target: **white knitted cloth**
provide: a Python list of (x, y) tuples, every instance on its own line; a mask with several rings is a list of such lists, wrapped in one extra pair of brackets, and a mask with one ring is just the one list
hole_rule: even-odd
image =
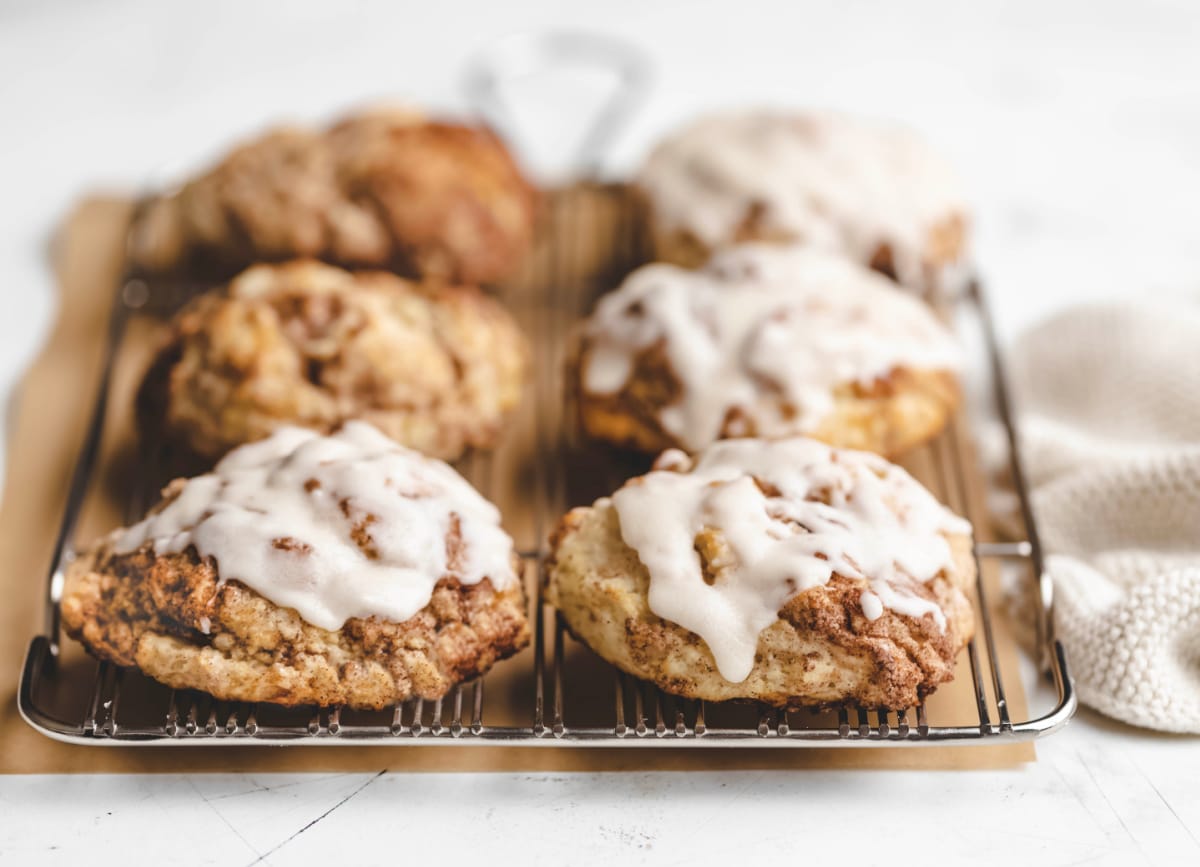
[(1022, 336), (1010, 354), (1011, 374), (1019, 415), (1019, 434), (1047, 562), (1055, 587), (1055, 618), (1082, 701), (1107, 715), (1149, 728), (1200, 734), (1200, 302), (1168, 307), (1124, 305), (1085, 306), (1060, 315)]

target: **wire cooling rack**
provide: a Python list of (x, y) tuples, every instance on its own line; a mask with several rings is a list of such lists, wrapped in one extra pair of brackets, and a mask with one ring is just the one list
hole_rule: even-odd
[[(30, 643), (19, 691), (19, 710), (32, 727), (56, 739), (87, 744), (231, 745), (236, 744), (472, 744), (711, 747), (716, 746), (847, 746), (1009, 742), (1037, 737), (1060, 728), (1072, 715), (1076, 703), (1062, 648), (1053, 633), (1052, 596), (1015, 442), (1011, 411), (992, 321), (977, 284), (943, 302), (943, 312), (974, 347), (990, 377), (990, 398), (1006, 433), (1008, 462), (1026, 534), (1019, 541), (975, 544), (980, 577), (973, 598), (978, 628), (959, 665), (958, 679), (970, 682), (970, 696), (950, 710), (934, 701), (899, 711), (859, 707), (788, 711), (752, 704), (698, 702), (675, 698), (606, 666), (570, 638), (556, 614), (540, 600), (542, 551), (538, 546), (522, 555), (534, 629), (533, 651), (499, 664), (495, 673), (458, 687), (440, 701), (412, 701), (376, 713), (313, 707), (296, 709), (222, 702), (200, 693), (169, 690), (137, 673), (104, 663), (63, 664), (59, 606), (64, 570), (73, 557), (76, 524), (87, 492), (104, 473), (103, 448), (115, 359), (128, 337), (127, 328), (152, 295), (143, 279), (131, 278), (116, 295), (98, 396), (72, 478), (47, 585), (45, 629)], [(551, 522), (567, 507), (611, 490), (623, 480), (619, 464), (599, 473), (589, 458), (590, 491), (580, 487), (581, 463), (568, 408), (561, 401), (565, 334), (598, 291), (636, 261), (638, 231), (629, 195), (622, 188), (592, 185), (552, 195), (547, 211), (548, 255), (510, 301), (524, 316), (537, 352), (532, 451), (538, 457), (532, 483), (533, 540), (544, 540)], [(1018, 672), (1003, 667), (997, 636), (1001, 617), (984, 578), (1002, 563), (1021, 569), (1037, 595), (1032, 626), (1042, 665), (1057, 691), (1054, 708), (1037, 718), (1014, 718), (1004, 681)], [(944, 501), (982, 528), (987, 522), (977, 490), (982, 483), (966, 422), (960, 417), (911, 460), (916, 473)], [(136, 519), (153, 498), (160, 476), (149, 453), (124, 505), (127, 520)], [(460, 468), (487, 495), (499, 473), (517, 471), (486, 455), (474, 455)], [(587, 236), (606, 224), (611, 237), (603, 254), (588, 249)]]

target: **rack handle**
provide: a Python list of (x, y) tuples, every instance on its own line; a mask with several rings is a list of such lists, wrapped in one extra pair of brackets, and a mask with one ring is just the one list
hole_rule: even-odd
[(614, 89), (589, 120), (569, 167), (583, 177), (594, 178), (600, 173), (603, 159), (612, 143), (644, 100), (652, 77), (652, 63), (643, 50), (624, 40), (600, 33), (579, 31), (544, 31), (517, 34), (492, 44), (474, 56), (468, 63), (464, 83), (468, 99), (479, 113), (508, 136), (520, 140), (522, 133), (504, 93), (505, 85), (516, 79), (551, 74), (570, 66), (599, 68), (613, 73), (616, 80)]

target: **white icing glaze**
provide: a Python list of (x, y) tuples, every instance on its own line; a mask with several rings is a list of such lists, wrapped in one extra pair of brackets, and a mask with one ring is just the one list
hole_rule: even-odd
[[(835, 449), (808, 438), (769, 441), (748, 439), (719, 441), (697, 457), (690, 469), (685, 455), (671, 450), (655, 465), (679, 467), (678, 471), (658, 469), (625, 485), (611, 497), (623, 538), (650, 573), (649, 606), (654, 613), (701, 636), (712, 652), (721, 675), (732, 683), (744, 680), (752, 670), (760, 633), (776, 621), (780, 610), (794, 595), (828, 582), (834, 573), (869, 582), (861, 597), (865, 616), (876, 620), (886, 608), (915, 618), (928, 614), (944, 630), (945, 616), (936, 603), (916, 595), (913, 588), (952, 566), (951, 548), (944, 534), (970, 534), (971, 525), (948, 510), (903, 469), (869, 453)], [(706, 529), (719, 533), (727, 548), (717, 580), (707, 583), (696, 547), (696, 536)]]
[(860, 597), (860, 605), (864, 614), (868, 620), (875, 620), (882, 616), (884, 610), (882, 602), (878, 595), (868, 590), (864, 590)]
[(897, 289), (886, 278), (843, 258), (808, 247), (747, 244), (727, 249), (698, 272), (656, 263), (635, 271), (618, 290), (602, 298), (586, 329), (589, 349), (582, 366), (582, 385), (593, 395), (619, 392), (633, 372), (637, 354), (661, 342), (682, 390), (677, 400), (660, 413), (662, 427), (688, 449), (694, 450), (716, 441), (731, 410), (754, 423), (753, 432), (764, 437), (813, 432), (834, 406), (834, 388), (857, 382), (867, 384), (901, 366), (916, 370), (957, 370), (961, 354), (954, 338), (923, 303)]
[[(189, 479), (176, 499), (163, 509), (124, 531), (113, 546), (116, 553), (128, 553), (150, 542), (156, 554), (177, 553), (192, 545), (201, 556), (214, 558), (221, 583), (236, 579), (276, 604), (296, 610), (305, 621), (335, 631), (351, 618), (377, 617), (398, 622), (406, 621), (429, 603), (435, 584), (448, 575), (473, 585), (487, 576), (498, 589), (517, 581), (511, 564), (512, 541), (499, 526), (499, 512), (447, 464), (400, 446), (366, 423), (350, 422), (330, 437), (295, 427), (282, 428), (268, 439), (233, 450), (208, 474)], [(447, 537), (456, 521), (462, 544), (452, 562), (448, 556)], [(351, 537), (356, 526), (369, 540), (370, 557)]]
[(883, 242), (888, 244), (899, 281), (920, 289), (928, 284), (924, 252), (932, 226), (966, 212), (961, 185), (953, 170), (910, 131), (832, 113), (755, 110), (705, 116), (662, 142), (651, 155), (638, 176), (638, 183), (650, 196), (656, 221), (666, 230), (686, 230), (711, 249), (730, 243), (750, 210), (756, 212), (761, 229), (768, 234), (840, 251), (865, 264)]

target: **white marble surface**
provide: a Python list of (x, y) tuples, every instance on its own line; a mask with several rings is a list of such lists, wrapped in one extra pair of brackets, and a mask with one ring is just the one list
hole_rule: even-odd
[[(0, 5), (0, 255), (9, 307), (0, 321), (0, 394), (6, 394), (43, 335), (55, 302), (45, 251), (55, 222), (83, 189), (142, 186), (161, 166), (185, 167), (273, 117), (323, 117), (346, 105), (390, 93), (452, 108), (462, 106), (458, 77), (464, 57), (497, 36), (547, 26), (597, 29), (629, 38), (655, 55), (659, 75), (650, 99), (613, 155), (612, 170), (628, 166), (664, 128), (705, 106), (751, 101), (826, 105), (901, 118), (923, 129), (961, 165), (978, 201), (978, 260), (992, 287), (1004, 335), (1079, 299), (1146, 293), (1197, 294), (1200, 278), (1200, 5), (1193, 2), (879, 2), (815, 3), (508, 0), (504, 2), (212, 2), (188, 5), (144, 0), (8, 0)], [(431, 861), (449, 849), (502, 865), (533, 856), (569, 863), (702, 863), (733, 858), (1058, 864), (1200, 863), (1200, 741), (1139, 733), (1085, 713), (1065, 732), (1043, 743), (1036, 764), (1006, 772), (746, 772), (718, 775), (358, 775), (0, 778), (0, 856), (6, 863), (75, 862), (109, 849), (128, 862), (269, 863)]]

